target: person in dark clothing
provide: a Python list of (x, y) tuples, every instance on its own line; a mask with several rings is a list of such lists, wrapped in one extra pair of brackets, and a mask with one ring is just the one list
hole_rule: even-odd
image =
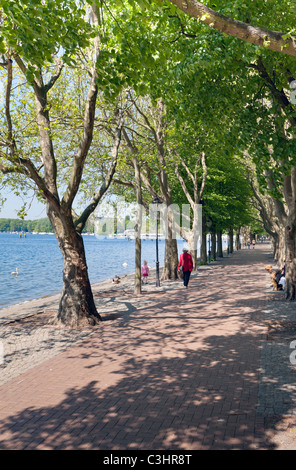
[(191, 272), (193, 268), (193, 262), (191, 254), (190, 254), (186, 248), (185, 249), (184, 247), (183, 252), (180, 256), (178, 267), (178, 270), (182, 270), (183, 274), (183, 279), (184, 287), (188, 289), (188, 285)]

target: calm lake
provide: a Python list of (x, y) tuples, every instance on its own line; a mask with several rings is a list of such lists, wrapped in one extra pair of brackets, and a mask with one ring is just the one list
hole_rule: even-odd
[[(55, 236), (50, 234), (33, 234), (29, 233), (21, 237), (16, 233), (0, 233), (0, 276), (1, 280), (0, 291), (0, 308), (21, 302), (60, 292), (62, 288), (62, 257)], [(95, 236), (83, 235), (89, 272), (90, 282), (96, 283), (116, 276), (134, 272), (134, 251), (135, 245), (133, 240), (121, 239), (96, 238)], [(151, 268), (155, 267), (156, 259), (155, 239), (142, 240), (142, 260), (146, 259)], [(163, 265), (165, 241), (159, 240), (159, 263)], [(179, 254), (181, 253), (184, 243), (181, 239), (178, 243)], [(10, 275), (18, 268), (18, 276)], [(127, 262), (126, 268), (122, 265)]]

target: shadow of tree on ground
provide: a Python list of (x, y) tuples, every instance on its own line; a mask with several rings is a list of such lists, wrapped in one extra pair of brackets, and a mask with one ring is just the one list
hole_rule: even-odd
[[(16, 413), (5, 416), (0, 425), (0, 449), (70, 449), (111, 450), (154, 449), (187, 450), (276, 449), (269, 433), (271, 427), (282, 420), (283, 414), (266, 414), (266, 404), (272, 405), (276, 390), (281, 390), (286, 414), (293, 412), (293, 399), (295, 387), (283, 387), (281, 372), (268, 380), (269, 371), (262, 371), (262, 353), (266, 340), (267, 326), (264, 316), (266, 297), (262, 289), (267, 252), (254, 249), (253, 254), (243, 253), (224, 261), (224, 267), (216, 266), (200, 278), (195, 278), (186, 292), (174, 291), (148, 308), (136, 311), (132, 310), (112, 322), (107, 322), (95, 333), (66, 352), (64, 362), (55, 361), (53, 365), (63, 378), (65, 390), (55, 404), (24, 407)], [(50, 383), (50, 372), (43, 367), (43, 382)], [(262, 397), (262, 383), (268, 384)]]

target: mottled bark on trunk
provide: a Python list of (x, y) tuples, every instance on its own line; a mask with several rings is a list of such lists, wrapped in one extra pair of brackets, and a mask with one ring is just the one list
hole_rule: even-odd
[(200, 260), (201, 264), (206, 264), (207, 262), (207, 246), (206, 227), (206, 219), (204, 215), (202, 215), (202, 228), (201, 239), (200, 256)]
[(64, 217), (63, 220), (59, 217), (50, 209), (48, 215), (52, 224), (63, 258), (63, 285), (56, 321), (69, 327), (93, 326), (101, 321), (101, 318), (97, 311), (95, 304), (89, 279), (84, 247), (84, 243), (81, 235), (77, 233), (69, 218)]
[(101, 318), (97, 311), (94, 301), (93, 295), (89, 279), (86, 261), (83, 241), (81, 235), (75, 234), (75, 239), (67, 239), (59, 240), (60, 247), (63, 257), (63, 288), (58, 311), (57, 320), (68, 326), (73, 326), (94, 325), (99, 322)]
[(184, 232), (186, 235), (186, 241), (187, 239), (190, 254), (191, 254), (193, 262), (193, 271), (196, 271), (198, 268), (198, 243), (202, 244), (201, 243), (202, 223), (201, 219), (202, 217), (202, 212), (198, 210), (198, 205), (196, 204), (193, 211), (193, 220), (192, 229), (186, 234), (186, 229)]
[(234, 239), (233, 232), (233, 228), (230, 228), (229, 231), (229, 253), (233, 253), (234, 249), (234, 242), (233, 244)]
[(165, 218), (167, 218), (166, 228), (165, 251), (164, 264), (163, 271), (161, 276), (162, 280), (174, 280), (178, 278), (177, 265), (178, 267), (178, 252), (176, 236), (176, 232), (174, 226), (174, 219), (172, 211), (169, 205), (166, 213)]
[(141, 287), (141, 243), (142, 221), (142, 198), (141, 179), (140, 168), (137, 156), (134, 156), (132, 159), (133, 167), (134, 165), (136, 188), (137, 211), (136, 216), (135, 239), (135, 285), (134, 290), (135, 288), (135, 294), (140, 295), (142, 290)]
[(235, 242), (235, 246), (236, 250), (240, 250), (241, 248), (240, 233), (240, 227), (239, 227), (236, 232)]
[(277, 232), (275, 237), (274, 238), (274, 257), (280, 267), (284, 265), (284, 261), (286, 258), (286, 246), (285, 231), (283, 227), (281, 227)]
[(191, 250), (190, 249), (190, 253), (192, 257), (193, 265), (193, 271), (196, 271), (198, 268), (197, 254), (197, 250), (195, 249)]
[(222, 236), (222, 231), (218, 231), (217, 234), (217, 256), (221, 258), (223, 257), (223, 253)]
[(216, 244), (216, 234), (215, 232), (211, 232), (211, 258), (214, 260), (216, 260), (217, 255)]
[(296, 225), (293, 223), (291, 223), (286, 226), (286, 255), (287, 253), (286, 260), (286, 296), (287, 300), (295, 301), (296, 295)]
[(139, 237), (135, 237), (135, 293), (137, 294), (141, 294), (141, 238)]
[(177, 265), (178, 267), (178, 254), (177, 243), (176, 239), (172, 238), (167, 238), (165, 241), (165, 254), (164, 265), (162, 274), (161, 279), (164, 280), (174, 280), (178, 278)]

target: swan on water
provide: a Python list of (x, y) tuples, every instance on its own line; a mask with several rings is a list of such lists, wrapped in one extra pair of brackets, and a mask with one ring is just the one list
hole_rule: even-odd
[(15, 272), (11, 272), (11, 275), (18, 275), (18, 269), (17, 267)]
[(125, 261), (122, 266), (125, 267), (127, 267), (127, 263)]

